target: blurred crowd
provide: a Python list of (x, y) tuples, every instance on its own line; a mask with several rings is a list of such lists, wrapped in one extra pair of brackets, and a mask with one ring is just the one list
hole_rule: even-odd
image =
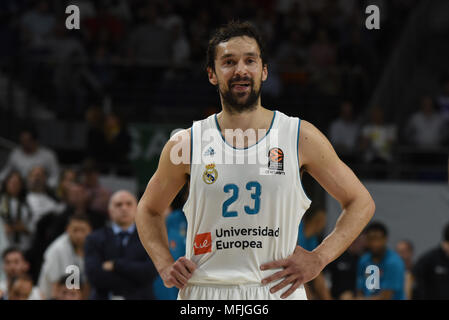
[[(0, 193), (0, 250), (2, 254), (0, 260), (0, 299), (135, 299), (176, 298), (177, 293), (164, 287), (148, 255), (139, 240), (134, 220), (137, 208), (137, 197), (126, 190), (112, 192), (99, 182), (100, 173), (94, 160), (89, 159), (77, 168), (61, 168), (53, 151), (40, 145), (33, 127), (26, 127), (20, 131), (20, 146), (11, 152), (9, 160), (0, 173), (1, 186)], [(176, 258), (185, 254), (186, 219), (180, 209), (185, 201), (186, 187), (166, 210), (168, 232), (170, 239), (170, 249)]]
[[(418, 4), (418, 0), (365, 1), (353, 0), (274, 0), (228, 1), (225, 6), (219, 1), (200, 2), (189, 0), (164, 1), (156, 0), (80, 0), (70, 1), (48, 0), (5, 0), (0, 3), (0, 69), (17, 85), (21, 85), (46, 108), (45, 116), (50, 112), (55, 119), (83, 122), (89, 127), (86, 152), (101, 165), (109, 162), (123, 169), (125, 174), (130, 174), (127, 159), (131, 137), (127, 131), (127, 122), (182, 123), (190, 125), (191, 121), (220, 110), (215, 90), (207, 81), (205, 70), (205, 54), (211, 31), (232, 19), (249, 20), (261, 31), (265, 39), (270, 74), (262, 89), (263, 105), (309, 120), (328, 135), (348, 164), (379, 164), (382, 170), (368, 173), (379, 178), (387, 175), (382, 165), (412, 159), (413, 164), (441, 165), (441, 148), (449, 146), (449, 74), (442, 70), (439, 94), (430, 96), (423, 91), (421, 101), (416, 101), (408, 109), (410, 113), (402, 115), (403, 123), (395, 122), (382, 106), (371, 106), (369, 100), (413, 8)], [(14, 126), (15, 120), (14, 94), (10, 93), (11, 99), (0, 100), (0, 114), (5, 119), (4, 134), (11, 139), (15, 138)], [(377, 4), (381, 11), (381, 29), (371, 33), (365, 26), (367, 4)], [(80, 8), (81, 30), (68, 30), (65, 26), (67, 4), (76, 4)], [(406, 146), (418, 150), (417, 154), (408, 153), (400, 160), (402, 151), (394, 146)], [(32, 98), (26, 117), (40, 116)], [(416, 178), (442, 179), (424, 174)], [(71, 158), (64, 154), (64, 162)]]
[[(417, 0), (378, 0), (373, 2), (380, 7), (382, 29), (370, 33), (365, 27), (365, 7), (374, 1), (345, 0), (332, 1), (326, 0), (271, 0), (227, 1), (225, 6), (220, 0), (201, 2), (189, 0), (162, 1), (158, 0), (80, 0), (70, 1), (48, 0), (5, 0), (0, 4), (2, 11), (0, 42), (0, 57), (5, 63), (5, 71), (13, 73), (14, 79), (22, 82), (30, 92), (39, 97), (61, 118), (81, 119), (88, 106), (103, 99), (106, 95), (111, 96), (115, 104), (123, 104), (128, 107), (144, 105), (147, 113), (137, 108), (133, 112), (137, 120), (140, 114), (151, 115), (151, 108), (184, 106), (189, 105), (191, 109), (204, 108), (199, 112), (208, 112), (217, 99), (205, 79), (204, 62), (206, 50), (211, 31), (232, 19), (249, 20), (261, 31), (265, 38), (270, 67), (270, 77), (264, 85), (263, 93), (270, 104), (304, 113), (300, 105), (321, 106), (316, 110), (308, 110), (310, 117), (323, 118), (322, 113), (330, 113), (322, 121), (327, 121), (337, 114), (329, 109), (335, 106), (332, 97), (343, 97), (353, 100), (359, 114), (363, 110), (395, 42)], [(66, 30), (65, 25), (65, 8), (68, 3), (80, 7), (81, 30)], [(192, 90), (198, 93), (193, 97), (188, 93)]]
[[(318, 277), (306, 284), (307, 295), (309, 299), (341, 300), (449, 300), (449, 223), (442, 227), (441, 241), (418, 257), (415, 256), (413, 241), (406, 239), (396, 242), (394, 249), (388, 246), (389, 231), (386, 225), (379, 221), (372, 221), (342, 255), (328, 265)], [(320, 237), (326, 224), (326, 213), (322, 208), (316, 207), (307, 211), (301, 222), (299, 231), (298, 244), (310, 251), (316, 248), (320, 242)]]
[[(444, 80), (443, 92), (438, 97), (422, 96), (418, 109), (406, 119), (402, 127), (386, 121), (383, 109), (377, 106), (370, 109), (367, 117), (356, 116), (352, 101), (341, 101), (339, 117), (331, 122), (327, 135), (338, 154), (348, 164), (362, 163), (368, 164), (374, 169), (366, 177), (380, 179), (387, 176), (386, 171), (382, 170), (376, 170), (376, 165), (388, 165), (397, 161), (397, 146), (410, 147), (415, 154), (407, 154), (408, 160), (418, 166), (435, 165), (440, 162), (434, 152), (440, 152), (446, 155), (449, 144), (449, 77)], [(422, 175), (418, 179), (431, 179), (436, 177)]]

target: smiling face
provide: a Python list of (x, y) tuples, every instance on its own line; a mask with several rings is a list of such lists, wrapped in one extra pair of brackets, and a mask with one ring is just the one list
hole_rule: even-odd
[(255, 39), (247, 36), (239, 36), (217, 44), (214, 62), (215, 64), (215, 70), (209, 67), (208, 70), (209, 82), (218, 87), (222, 103), (224, 108), (233, 113), (240, 113), (249, 110), (251, 110), (260, 105), (260, 97), (262, 82), (266, 80), (268, 75), (267, 66), (262, 64), (260, 49)]

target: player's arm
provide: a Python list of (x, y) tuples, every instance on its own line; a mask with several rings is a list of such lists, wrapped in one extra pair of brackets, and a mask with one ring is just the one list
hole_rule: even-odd
[[(164, 283), (168, 287), (173, 287), (182, 288), (191, 276), (196, 266), (193, 262), (183, 257), (180, 258), (175, 262), (169, 250), (167, 231), (165, 221), (164, 212), (169, 205), (186, 182), (189, 171), (190, 147), (190, 132), (186, 130), (177, 134), (171, 139), (167, 143), (163, 149), (156, 172), (150, 180), (144, 193), (138, 204), (136, 219), (137, 230), (141, 241), (144, 247), (151, 258)], [(187, 159), (187, 163), (184, 161), (179, 162), (182, 158)]]
[(264, 284), (284, 277), (284, 280), (274, 287), (271, 292), (275, 292), (292, 283), (290, 287), (281, 297), (286, 298), (302, 284), (314, 279), (323, 269), (329, 263), (342, 254), (361, 232), (374, 214), (375, 206), (369, 193), (352, 171), (340, 160), (327, 138), (316, 128), (306, 121), (301, 121), (299, 145), (299, 152), (300, 166), (310, 174), (321, 186), (339, 202), (342, 208), (342, 212), (333, 231), (326, 237), (320, 245), (311, 252), (297, 246), (294, 253), (290, 257), (262, 265), (262, 270), (284, 267), (284, 269), (263, 280)]
[(306, 121), (301, 121), (300, 146), (300, 159), (302, 167), (332, 196), (341, 204), (342, 211), (333, 230), (314, 251), (319, 255), (323, 262), (324, 266), (331, 262), (341, 255), (363, 230), (374, 214), (375, 208), (374, 202), (367, 190), (349, 167), (341, 161), (325, 136), (316, 128), (311, 124)]

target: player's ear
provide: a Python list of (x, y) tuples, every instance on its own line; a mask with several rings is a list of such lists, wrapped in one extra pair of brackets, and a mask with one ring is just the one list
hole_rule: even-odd
[(268, 76), (268, 71), (267, 64), (265, 64), (263, 65), (262, 74), (262, 81), (266, 81), (266, 80)]
[(209, 82), (215, 86), (218, 84), (217, 78), (215, 72), (213, 71), (211, 67), (207, 67), (207, 70)]

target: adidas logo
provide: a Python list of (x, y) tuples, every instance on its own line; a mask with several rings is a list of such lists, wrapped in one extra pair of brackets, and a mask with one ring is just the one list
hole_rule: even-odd
[(213, 156), (215, 153), (214, 149), (211, 147), (209, 147), (204, 153), (205, 156)]

